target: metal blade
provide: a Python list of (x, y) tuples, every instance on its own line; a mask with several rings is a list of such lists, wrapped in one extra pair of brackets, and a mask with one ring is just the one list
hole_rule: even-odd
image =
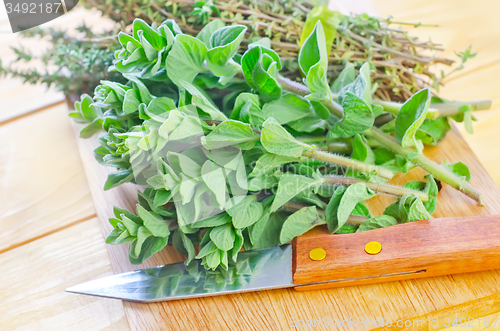
[(67, 292), (141, 302), (152, 302), (183, 299), (260, 290), (293, 287), (292, 272), (292, 248), (290, 244), (263, 249), (239, 252), (238, 262), (228, 264), (228, 270), (223, 270), (219, 267), (216, 271), (207, 270), (200, 264), (201, 260), (195, 260), (186, 267), (184, 263), (177, 263), (125, 273), (115, 275), (91, 281), (68, 288)]

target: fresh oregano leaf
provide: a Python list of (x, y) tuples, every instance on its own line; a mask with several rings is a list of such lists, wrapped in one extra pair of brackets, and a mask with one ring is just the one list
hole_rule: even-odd
[(466, 181), (470, 181), (471, 177), (470, 171), (468, 167), (462, 162), (459, 161), (452, 164), (450, 164), (444, 163), (442, 166), (452, 172), (459, 177), (465, 179)]
[(372, 93), (371, 89), (370, 68), (370, 64), (367, 62), (362, 65), (356, 78), (353, 82), (343, 87), (339, 92), (339, 102), (343, 104), (345, 96), (348, 92), (353, 94), (359, 98), (362, 99), (369, 105), (372, 103), (372, 99), (371, 95)]
[(349, 138), (368, 129), (373, 126), (375, 118), (373, 114), (371, 106), (364, 100), (351, 92), (346, 92), (342, 102), (342, 105), (344, 110), (344, 114), (341, 120), (335, 124), (331, 131), (331, 135), (335, 137)]
[(232, 221), (233, 226), (237, 229), (242, 229), (250, 226), (259, 220), (262, 215), (263, 211), (263, 206), (259, 203), (255, 201), (256, 196), (252, 195), (248, 195), (243, 198), (244, 199), (226, 211), (233, 218)]
[(398, 224), (397, 223), (397, 221), (394, 217), (386, 215), (380, 215), (382, 216), (377, 216), (369, 219), (363, 222), (356, 231), (357, 232), (362, 232), (371, 230), (390, 226)]
[(415, 138), (417, 131), (426, 118), (431, 98), (431, 94), (429, 89), (423, 89), (415, 94), (403, 104), (396, 119), (395, 134), (395, 138), (401, 143), (403, 147), (415, 147), (420, 152), (423, 148), (422, 143)]
[(341, 187), (338, 188), (332, 197), (326, 209), (326, 222), (331, 233), (334, 233), (343, 226), (358, 203), (366, 200), (372, 197), (375, 194), (363, 183), (355, 183), (346, 188), (345, 190)]
[(283, 95), (280, 99), (266, 103), (261, 110), (266, 118), (272, 117), (276, 119), (281, 125), (294, 121), (299, 120), (309, 115), (313, 114), (311, 106), (307, 100), (301, 97), (291, 93)]
[(180, 34), (175, 37), (175, 41), (166, 59), (166, 65), (167, 75), (173, 83), (179, 86), (179, 81), (182, 80), (191, 83), (198, 74), (199, 73), (204, 71), (203, 63), (206, 57), (207, 49), (203, 42), (191, 36), (183, 34)]
[(203, 165), (201, 171), (201, 175), (203, 180), (209, 189), (214, 193), (219, 209), (223, 209), (225, 204), (226, 198), (226, 180), (225, 175), (223, 169), (216, 164), (207, 159)]
[(273, 202), (270, 209), (271, 212), (274, 212), (284, 205), (287, 202), (294, 198), (298, 194), (306, 189), (319, 186), (322, 182), (322, 179), (318, 180), (303, 176), (299, 175), (289, 174), (285, 174), (280, 178), (277, 191)]
[(294, 238), (303, 234), (315, 227), (322, 224), (325, 224), (325, 220), (318, 214), (316, 206), (311, 206), (309, 207), (304, 207), (294, 213), (287, 218), (283, 224), (280, 234), (280, 244), (284, 244), (290, 241)]
[(347, 63), (345, 67), (340, 73), (331, 86), (331, 91), (334, 93), (339, 93), (343, 87), (344, 87), (354, 82), (355, 78), (355, 65), (351, 63)]
[(210, 22), (203, 27), (201, 31), (197, 34), (196, 38), (200, 40), (204, 43), (207, 48), (207, 49), (211, 47), (210, 44), (210, 39), (214, 32), (224, 27), (226, 25), (219, 19), (215, 19)]
[(160, 217), (151, 213), (145, 209), (141, 205), (137, 205), (137, 211), (138, 215), (143, 221), (146, 228), (150, 231), (153, 236), (158, 237), (168, 237), (170, 233), (168, 223)]
[(271, 117), (264, 122), (260, 139), (263, 146), (269, 153), (296, 158), (300, 157), (307, 146), (301, 143), (297, 140), (273, 118)]
[(234, 76), (239, 70), (239, 66), (235, 62), (231, 60), (236, 53), (247, 29), (245, 26), (239, 25), (229, 26), (223, 27), (215, 31), (210, 38), (210, 48), (207, 52), (207, 65), (208, 69), (217, 76), (221, 77), (224, 76)]
[(247, 150), (251, 149), (255, 146), (255, 142), (259, 139), (258, 135), (254, 133), (250, 125), (239, 121), (231, 120), (226, 120), (220, 124), (211, 132), (206, 136), (202, 138), (202, 143), (204, 147), (210, 150), (237, 145), (243, 150)]
[(328, 68), (328, 54), (323, 26), (321, 21), (317, 21), (313, 31), (305, 41), (300, 50), (298, 58), (299, 67), (306, 77), (307, 85), (311, 93), (311, 94), (306, 97), (311, 100), (327, 100), (331, 99), (331, 93), (328, 84), (327, 74)]
[(235, 236), (232, 225), (230, 224), (225, 224), (213, 228), (210, 234), (210, 238), (215, 245), (216, 245), (218, 249), (225, 251), (229, 251), (234, 246)]

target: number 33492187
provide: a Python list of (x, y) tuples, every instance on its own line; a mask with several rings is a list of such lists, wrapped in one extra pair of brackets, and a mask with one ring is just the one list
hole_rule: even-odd
[(61, 2), (57, 3), (20, 3), (12, 4), (14, 3), (5, 2), (6, 9), (8, 14), (15, 13), (56, 13), (60, 12)]

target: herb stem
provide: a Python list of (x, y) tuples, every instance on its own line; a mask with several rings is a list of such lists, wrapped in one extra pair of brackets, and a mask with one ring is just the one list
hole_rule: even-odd
[[(435, 177), (448, 184), (475, 200), (480, 205), (484, 205), (482, 194), (473, 187), (466, 181), (460, 178), (453, 173), (445, 169), (435, 162), (427, 158), (423, 155), (411, 158), (411, 162), (417, 165)], [(415, 151), (410, 149), (404, 148), (392, 137), (388, 135), (376, 128), (372, 127), (364, 132), (364, 133), (390, 150), (395, 153), (407, 157)]]
[[(395, 115), (397, 115), (399, 112), (403, 104), (397, 102), (385, 101), (380, 99), (374, 98), (373, 101), (374, 103), (379, 105), (383, 107), (385, 111), (389, 112)], [(443, 116), (440, 111), (436, 109), (435, 105), (432, 105), (432, 106), (427, 113), (426, 117), (431, 119), (435, 119), (440, 116)]]
[(445, 103), (433, 104), (432, 107), (438, 109), (440, 116), (449, 116), (456, 115), (460, 113), (460, 108), (465, 105), (470, 105), (472, 110), (487, 110), (491, 108), (492, 101), (488, 99), (481, 100), (475, 100), (468, 102), (451, 102)]
[(379, 176), (383, 178), (390, 179), (393, 177), (393, 172), (389, 170), (381, 167), (365, 163), (352, 159), (323, 151), (319, 151), (312, 148), (304, 151), (302, 155), (311, 158), (327, 162), (349, 168), (357, 170), (365, 173), (372, 174)]
[[(294, 81), (282, 76), (278, 76), (278, 82), (281, 87), (287, 91), (303, 96), (309, 95), (311, 93), (308, 88), (304, 85), (295, 81)], [(339, 118), (343, 118), (343, 107), (336, 102), (332, 100), (324, 100), (320, 102), (330, 111), (330, 113)]]
[(361, 179), (348, 177), (334, 176), (327, 176), (323, 178), (325, 184), (336, 185), (350, 185), (361, 182), (365, 184), (367, 187), (376, 192), (396, 196), (403, 196), (406, 194), (413, 194), (418, 197), (424, 202), (427, 202), (429, 199), (428, 194), (424, 192), (408, 189), (401, 187), (380, 183), (367, 182)]

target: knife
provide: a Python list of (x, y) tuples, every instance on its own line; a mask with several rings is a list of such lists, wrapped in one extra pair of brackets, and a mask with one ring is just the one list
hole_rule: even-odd
[(292, 287), (300, 291), (376, 283), (496, 269), (500, 267), (500, 215), (433, 219), (397, 225), (359, 233), (338, 235), (324, 234), (305, 235), (295, 238), (291, 244), (241, 252), (238, 256), (238, 261), (229, 263), (228, 269), (205, 270), (198, 259), (186, 266), (183, 262), (118, 274), (91, 281), (68, 288), (67, 292), (140, 302), (153, 302)]

